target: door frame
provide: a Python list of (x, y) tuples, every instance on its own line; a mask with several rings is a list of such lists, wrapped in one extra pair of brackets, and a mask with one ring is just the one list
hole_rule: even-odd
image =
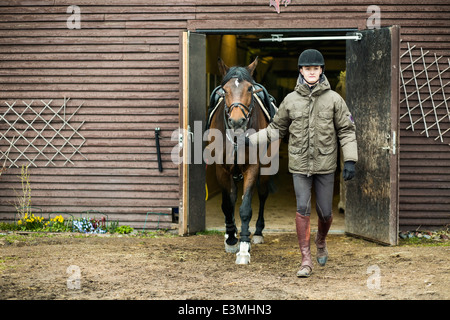
[[(228, 29), (201, 29), (190, 31), (181, 32), (180, 39), (180, 106), (180, 128), (184, 128), (188, 117), (188, 92), (189, 88), (188, 84), (189, 80), (188, 61), (185, 57), (189, 57), (189, 53), (188, 36), (189, 32), (193, 32), (206, 35), (211, 34), (236, 34), (249, 33), (253, 34), (282, 33), (286, 34), (316, 32), (324, 33), (329, 32), (359, 32), (357, 28), (351, 29), (339, 28), (341, 29), (253, 29), (238, 29), (234, 30)], [(189, 210), (189, 179), (187, 159), (187, 153), (183, 152), (183, 165), (180, 166), (180, 192), (181, 196), (180, 207), (179, 234), (184, 235), (190, 233), (189, 226), (190, 213)], [(397, 155), (391, 155), (391, 165), (390, 169), (391, 185), (391, 209), (397, 213), (389, 222), (390, 227), (397, 230), (397, 236), (391, 242), (391, 244), (396, 244), (398, 239), (398, 203), (399, 199), (398, 190), (399, 164), (398, 150), (399, 142), (399, 125), (396, 129), (396, 137)], [(393, 41), (396, 45), (392, 46), (391, 55), (392, 60), (395, 64), (396, 68), (391, 69), (391, 83), (392, 101), (399, 101), (399, 86), (400, 32), (398, 26), (394, 26), (397, 31), (392, 33), (393, 37)], [(399, 103), (392, 102), (391, 110), (392, 114), (392, 118), (398, 121)], [(200, 219), (205, 219), (206, 215), (204, 211), (195, 213), (200, 216)], [(204, 201), (204, 197), (199, 197), (197, 201)]]
[[(178, 234), (183, 235), (192, 234), (205, 229), (205, 189), (204, 184), (189, 183), (193, 174), (197, 180), (205, 181), (206, 168), (203, 159), (198, 163), (198, 155), (193, 154), (198, 151), (199, 142), (202, 147), (204, 142), (202, 142), (206, 107), (202, 102), (205, 95), (189, 95), (190, 88), (195, 86), (196, 91), (206, 92), (206, 72), (200, 67), (193, 62), (190, 55), (191, 51), (204, 49), (204, 45), (196, 46), (201, 39), (192, 39), (192, 34), (189, 30), (180, 33), (180, 88), (179, 123), (180, 128), (179, 137), (179, 143), (182, 147), (181, 152), (182, 152), (181, 163), (179, 167), (180, 187), (181, 199), (179, 209), (179, 223)], [(200, 76), (195, 76), (190, 73), (191, 63), (199, 75), (204, 74), (204, 79)], [(203, 66), (205, 66), (205, 62), (206, 48), (203, 54), (199, 53)], [(202, 126), (195, 125), (193, 121), (202, 121)], [(203, 107), (199, 112), (198, 108), (198, 104)]]

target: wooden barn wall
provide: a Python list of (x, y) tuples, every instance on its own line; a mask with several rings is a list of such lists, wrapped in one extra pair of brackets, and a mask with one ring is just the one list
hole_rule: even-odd
[[(170, 213), (171, 208), (179, 206), (179, 169), (171, 162), (170, 155), (174, 142), (170, 140), (171, 133), (178, 127), (179, 81), (179, 55), (180, 31), (212, 29), (366, 28), (367, 7), (374, 4), (381, 9), (381, 26), (401, 25), (401, 53), (405, 52), (408, 43), (448, 58), (450, 50), (450, 6), (446, 0), (424, 1), (399, 0), (395, 1), (342, 1), (320, 0), (312, 2), (292, 0), (289, 6), (280, 8), (281, 13), (277, 14), (267, 0), (174, 1), (122, 0), (77, 1), (55, 0), (20, 1), (0, 1), (0, 114), (6, 112), (4, 101), (11, 103), (16, 100), (19, 113), (27, 102), (53, 99), (52, 106), (61, 106), (64, 97), (69, 98), (66, 114), (74, 113), (82, 105), (70, 121), (74, 126), (84, 122), (79, 131), (86, 140), (80, 150), (88, 160), (77, 154), (72, 157), (73, 163), (65, 164), (58, 154), (56, 165), (45, 166), (47, 159), (37, 161), (38, 167), (30, 167), (32, 186), (32, 204), (48, 212), (59, 211), (77, 214), (87, 210), (96, 210), (108, 214), (110, 219), (119, 219), (125, 223), (142, 226), (146, 218), (150, 227), (169, 226), (168, 216), (153, 215), (146, 212)], [(400, 145), (400, 228), (435, 227), (450, 223), (450, 168), (449, 135), (441, 142), (425, 137), (418, 131), (406, 130), (407, 118), (401, 120)], [(16, 177), (21, 171), (11, 168), (2, 174), (0, 182), (0, 214), (3, 219), (13, 212), (14, 190), (21, 189)], [(66, 23), (69, 15), (65, 12), (70, 4), (81, 7), (81, 30), (68, 30)], [(158, 171), (154, 130), (161, 127), (163, 172)], [(409, 56), (401, 59), (403, 69), (409, 62)], [(7, 147), (3, 139), (0, 147), (3, 152)], [(449, 82), (449, 72), (442, 81)], [(401, 104), (401, 114), (405, 112), (405, 105)]]
[[(54, 165), (45, 166), (48, 160), (41, 155), (36, 167), (30, 166), (32, 193), (32, 205), (42, 210), (45, 218), (49, 212), (67, 212), (76, 217), (88, 210), (90, 217), (103, 217), (100, 213), (107, 214), (110, 221), (119, 220), (121, 224), (151, 228), (170, 228), (172, 208), (179, 207), (179, 169), (171, 160), (170, 153), (175, 143), (171, 141), (171, 134), (178, 126), (179, 82), (179, 33), (187, 28), (187, 20), (194, 18), (195, 7), (187, 2), (171, 1), (108, 1), (0, 1), (0, 113), (6, 112), (4, 101), (11, 102), (16, 100), (19, 108), (34, 99), (34, 104), (53, 99), (52, 106), (58, 109), (65, 97), (70, 99), (65, 115), (71, 115), (77, 106), (83, 105), (70, 121), (75, 128), (85, 120), (79, 132), (87, 140), (80, 150), (88, 160), (77, 154), (72, 158), (73, 164), (65, 162), (59, 154)], [(10, 218), (14, 210), (12, 204), (16, 196), (12, 188), (21, 191), (18, 177), (20, 169), (10, 168), (0, 178), (0, 212), (3, 219)], [(78, 5), (81, 10), (81, 29), (68, 29), (66, 23), (70, 15), (66, 11), (69, 5)], [(162, 173), (158, 171), (155, 132), (156, 127), (161, 128)], [(12, 150), (9, 157), (13, 158), (18, 155)], [(36, 122), (37, 130), (41, 129), (43, 124)], [(50, 157), (54, 150), (45, 148)], [(28, 129), (28, 133), (32, 138), (35, 133)], [(41, 138), (36, 144), (46, 144)], [(60, 146), (63, 141), (52, 141)]]

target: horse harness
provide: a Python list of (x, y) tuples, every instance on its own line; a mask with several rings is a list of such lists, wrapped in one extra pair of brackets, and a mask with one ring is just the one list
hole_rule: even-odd
[(248, 123), (249, 123), (251, 114), (254, 108), (255, 101), (254, 94), (263, 90), (264, 89), (260, 89), (254, 90), (254, 87), (252, 87), (251, 100), (249, 107), (240, 102), (235, 102), (228, 106), (227, 105), (225, 97), (225, 92), (222, 87), (218, 94), (223, 98), (224, 106), (224, 121), (226, 136), (233, 146), (234, 166), (232, 172), (233, 181), (238, 182), (243, 179), (243, 175), (239, 168), (237, 164), (237, 160), (238, 148), (239, 144), (231, 139), (229, 132), (230, 128), (228, 124), (228, 120), (231, 112), (234, 108), (238, 107), (244, 115), (245, 119), (245, 123), (244, 132), (246, 131)]

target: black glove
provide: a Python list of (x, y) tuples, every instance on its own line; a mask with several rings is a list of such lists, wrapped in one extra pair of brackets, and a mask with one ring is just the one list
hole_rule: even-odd
[(353, 161), (346, 161), (344, 164), (343, 175), (344, 181), (347, 181), (353, 179), (355, 175), (355, 162)]

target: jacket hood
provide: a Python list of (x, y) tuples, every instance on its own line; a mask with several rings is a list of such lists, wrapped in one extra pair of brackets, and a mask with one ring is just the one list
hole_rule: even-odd
[(319, 79), (319, 83), (314, 86), (311, 88), (300, 74), (297, 80), (297, 85), (296, 83), (295, 91), (302, 95), (303, 96), (308, 96), (311, 94), (314, 96), (322, 94), (323, 92), (331, 89), (329, 82), (327, 78), (324, 74), (321, 75)]

